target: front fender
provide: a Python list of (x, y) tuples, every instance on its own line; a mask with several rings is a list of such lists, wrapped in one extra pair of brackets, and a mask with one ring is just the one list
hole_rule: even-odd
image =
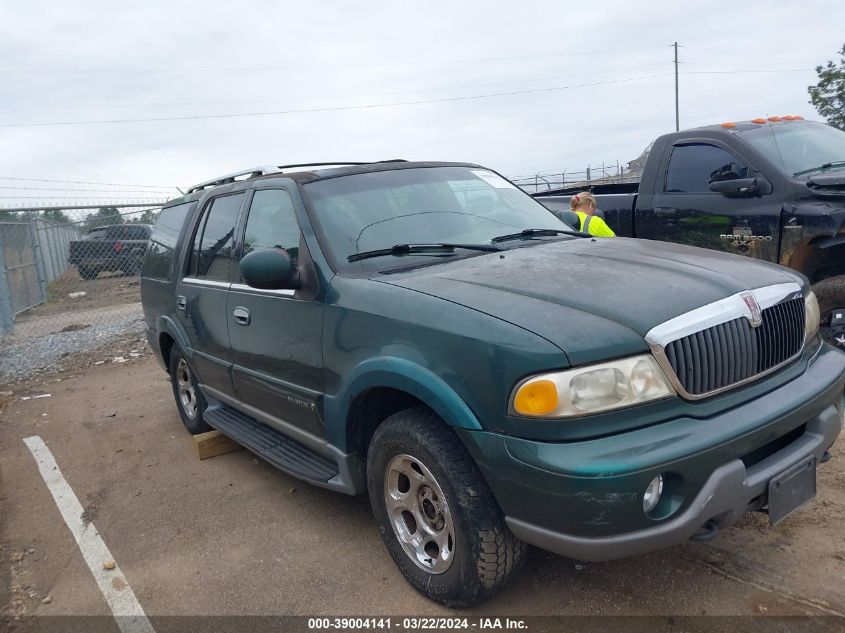
[[(396, 389), (414, 396), (433, 409), (445, 422), (453, 427), (470, 430), (481, 430), (482, 428), (476, 416), (459, 395), (442, 379), (427, 369), (412, 361), (397, 357), (378, 357), (365, 360), (357, 365), (344, 382), (336, 396), (325, 396), (324, 408), (326, 421), (346, 420), (351, 406), (355, 398), (369, 389), (379, 387)], [(331, 443), (337, 446), (344, 445), (346, 438), (344, 425), (329, 423), (327, 427), (327, 434)]]

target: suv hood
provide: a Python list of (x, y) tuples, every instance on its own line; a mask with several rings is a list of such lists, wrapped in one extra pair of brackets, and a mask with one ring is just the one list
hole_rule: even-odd
[(644, 335), (654, 326), (688, 311), (742, 291), (778, 283), (795, 282), (804, 285), (803, 278), (787, 269), (750, 258), (662, 242), (621, 238), (554, 241), (424, 268), (404, 274), (396, 273), (377, 278), (379, 282), (400, 286), (472, 308), (509, 322), (547, 339), (565, 352), (571, 364), (576, 365), (647, 351)]

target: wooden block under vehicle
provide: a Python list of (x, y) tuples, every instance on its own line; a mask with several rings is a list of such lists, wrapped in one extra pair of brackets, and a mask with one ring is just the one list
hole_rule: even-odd
[(193, 436), (194, 444), (198, 458), (202, 460), (235, 451), (242, 449), (242, 446), (227, 436), (216, 430), (215, 430)]

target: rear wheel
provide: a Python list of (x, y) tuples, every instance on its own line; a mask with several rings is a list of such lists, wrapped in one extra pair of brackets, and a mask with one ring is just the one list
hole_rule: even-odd
[(455, 433), (432, 411), (423, 406), (399, 412), (387, 418), (377, 429), (370, 444), (367, 463), (368, 487), (371, 505), (383, 540), (400, 571), (412, 586), (430, 599), (452, 607), (466, 607), (478, 604), (501, 590), (521, 566), (526, 548), (525, 544), (515, 538), (505, 524), (502, 512), (476, 465)]
[(840, 349), (845, 350), (845, 326), (834, 327), (832, 323), (834, 310), (838, 309), (845, 310), (845, 276), (835, 276), (823, 280), (812, 286), (818, 300), (821, 315), (820, 332), (824, 340)]
[(198, 386), (196, 377), (181, 350), (173, 346), (170, 357), (170, 374), (172, 387), (178, 410), (183, 423), (191, 434), (197, 434), (209, 431), (211, 427), (204, 421), (203, 416), (207, 404)]

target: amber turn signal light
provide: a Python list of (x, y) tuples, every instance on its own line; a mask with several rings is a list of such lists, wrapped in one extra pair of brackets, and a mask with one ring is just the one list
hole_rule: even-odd
[(514, 410), (519, 414), (536, 416), (548, 414), (555, 410), (558, 404), (557, 386), (550, 380), (535, 380), (524, 384), (518, 390), (514, 399)]

